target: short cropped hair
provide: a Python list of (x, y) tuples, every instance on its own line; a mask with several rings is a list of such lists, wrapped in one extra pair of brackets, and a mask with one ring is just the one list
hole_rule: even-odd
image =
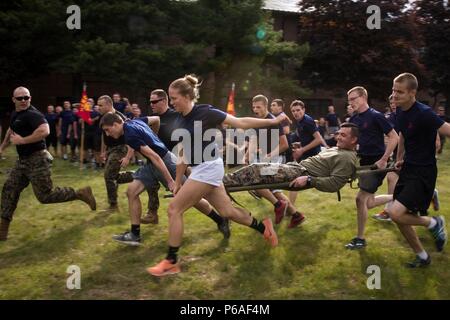
[(113, 101), (111, 97), (108, 95), (103, 95), (99, 97), (97, 101), (102, 100), (104, 100), (107, 104), (111, 106), (113, 105)]
[(360, 131), (357, 125), (353, 123), (347, 122), (343, 122), (340, 127), (343, 128), (350, 128), (351, 130), (351, 135), (354, 137), (359, 138), (359, 133)]
[(354, 87), (347, 92), (347, 96), (348, 95), (353, 92), (357, 92), (358, 95), (363, 96), (367, 99), (368, 98), (368, 94), (366, 89), (364, 87), (360, 86), (355, 86), (357, 87)]
[(104, 127), (102, 126), (106, 126), (110, 127), (114, 125), (114, 123), (119, 123), (119, 124), (123, 123), (123, 119), (116, 113), (108, 112), (101, 118), (100, 124), (100, 128)]
[(409, 90), (417, 90), (418, 88), (418, 82), (417, 77), (410, 73), (403, 73), (399, 75), (394, 79), (394, 82), (401, 83), (406, 83), (408, 91)]
[(296, 106), (300, 106), (303, 109), (305, 109), (305, 105), (303, 101), (299, 100), (293, 100), (290, 106), (291, 110), (292, 108), (292, 107)]
[(158, 98), (168, 100), (168, 96), (166, 92), (162, 89), (156, 89), (152, 91), (150, 95), (156, 95)]
[(268, 106), (268, 98), (266, 96), (262, 95), (257, 95), (253, 97), (252, 102), (252, 103), (257, 102), (264, 102), (262, 103), (266, 106)]

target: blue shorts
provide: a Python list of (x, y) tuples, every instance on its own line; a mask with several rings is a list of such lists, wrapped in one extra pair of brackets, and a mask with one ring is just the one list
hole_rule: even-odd
[[(133, 178), (142, 182), (147, 189), (157, 187), (161, 182), (168, 189), (168, 185), (163, 175), (152, 162), (148, 161), (146, 165), (140, 168), (133, 174)], [(162, 159), (168, 170), (174, 180), (176, 176), (176, 162), (177, 160), (174, 154), (169, 151)]]

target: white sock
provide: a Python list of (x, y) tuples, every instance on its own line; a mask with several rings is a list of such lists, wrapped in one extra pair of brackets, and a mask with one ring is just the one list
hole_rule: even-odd
[(425, 260), (428, 258), (428, 255), (426, 251), (424, 249), (423, 251), (417, 254), (417, 257), (418, 255), (420, 259)]
[(428, 229), (432, 229), (437, 223), (436, 219), (435, 219), (432, 217), (430, 221), (430, 223), (428, 227)]

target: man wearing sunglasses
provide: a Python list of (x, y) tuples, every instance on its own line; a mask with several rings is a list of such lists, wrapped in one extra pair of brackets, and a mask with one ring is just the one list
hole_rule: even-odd
[(36, 198), (42, 203), (58, 203), (76, 200), (80, 200), (88, 204), (92, 210), (96, 210), (96, 202), (90, 187), (86, 187), (76, 191), (72, 188), (68, 187), (53, 187), (51, 176), (49, 154), (46, 150), (45, 138), (50, 134), (49, 126), (43, 114), (31, 105), (31, 96), (29, 90), (24, 87), (19, 87), (14, 90), (12, 100), (15, 105), (15, 110), (11, 116), (10, 127), (7, 132), (4, 140), (0, 147), (0, 155), (10, 142), (15, 145), (19, 158), (4, 184), (1, 195), (1, 208), (0, 241), (7, 240), (9, 226), (18, 202), (21, 193), (31, 182)]

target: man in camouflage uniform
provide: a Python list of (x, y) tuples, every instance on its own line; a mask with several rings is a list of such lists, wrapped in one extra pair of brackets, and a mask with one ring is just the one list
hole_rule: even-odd
[(3, 142), (0, 146), (0, 156), (4, 149), (12, 142), (16, 147), (19, 158), (6, 181), (3, 187), (1, 197), (1, 209), (0, 240), (4, 241), (7, 240), (9, 226), (18, 202), (21, 192), (31, 183), (37, 199), (42, 203), (57, 203), (78, 200), (83, 201), (89, 205), (92, 210), (96, 210), (96, 203), (90, 187), (83, 188), (76, 191), (72, 188), (68, 187), (53, 187), (50, 168), (51, 156), (46, 150), (45, 137), (49, 135), (49, 126), (43, 114), (31, 105), (31, 96), (29, 90), (24, 87), (19, 87), (14, 90), (12, 99), (15, 105), (15, 111), (12, 113), (10, 125)]
[[(116, 139), (106, 136), (103, 131), (102, 135), (101, 158), (106, 162), (105, 167), (104, 176), (108, 199), (109, 206), (107, 210), (113, 211), (118, 209), (118, 205), (117, 201), (118, 195), (117, 193), (119, 184), (128, 183), (133, 182), (133, 172), (129, 171), (120, 172), (121, 167), (124, 166), (124, 160), (132, 157), (133, 151), (131, 148), (127, 148), (123, 137)], [(107, 95), (103, 95), (98, 99), (97, 104), (99, 107), (99, 111), (102, 116), (108, 113), (116, 113), (125, 121), (126, 117), (121, 113), (113, 108), (113, 101), (111, 97)]]
[(290, 186), (297, 187), (313, 187), (324, 192), (336, 192), (343, 187), (356, 170), (356, 161), (357, 159), (355, 150), (357, 142), (359, 131), (356, 125), (348, 123), (344, 123), (336, 134), (337, 138), (337, 146), (323, 151), (298, 163), (292, 162), (286, 164), (266, 163), (259, 163), (250, 165), (240, 169), (233, 173), (225, 175), (223, 181), (225, 187), (242, 186), (248, 186), (258, 184), (271, 184), (287, 182), (291, 182)]

